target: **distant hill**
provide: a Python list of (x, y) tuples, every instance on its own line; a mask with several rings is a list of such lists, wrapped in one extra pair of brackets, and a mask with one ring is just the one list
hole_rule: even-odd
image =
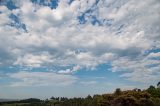
[(17, 99), (0, 99), (0, 102), (7, 102), (16, 101), (20, 101)]

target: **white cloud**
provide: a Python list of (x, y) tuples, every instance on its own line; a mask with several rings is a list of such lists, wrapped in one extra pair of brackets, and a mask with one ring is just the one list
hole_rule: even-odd
[(156, 54), (156, 56), (160, 53), (151, 53), (147, 56), (143, 58), (139, 57), (138, 57), (135, 59), (129, 59), (126, 57), (121, 58), (114, 61), (113, 60), (112, 67), (112, 71), (114, 72), (118, 71), (122, 71), (124, 73), (119, 77), (123, 77), (128, 79), (132, 81), (138, 82), (149, 83), (154, 83), (154, 82), (159, 80), (160, 73), (159, 72), (160, 64), (159, 59), (153, 58), (151, 57), (155, 57)]
[(15, 87), (30, 86), (65, 86), (70, 85), (76, 82), (78, 78), (75, 77), (70, 75), (66, 75), (58, 74), (51, 72), (33, 72), (21, 71), (16, 73), (10, 74), (8, 74), (9, 77), (17, 81), (13, 81), (11, 84), (11, 86)]
[(62, 70), (58, 71), (58, 73), (63, 74), (70, 74), (80, 70), (82, 68), (79, 66), (75, 66), (71, 69)]
[(156, 53), (151, 53), (146, 57), (149, 58), (154, 58), (159, 57), (160, 59), (160, 52)]
[[(2, 11), (0, 19), (0, 60), (2, 64), (9, 65), (19, 65), (33, 67), (40, 67), (44, 65), (49, 66), (49, 65), (66, 66), (71, 66), (63, 70), (56, 70), (60, 73), (72, 73), (83, 68), (89, 68), (93, 69), (97, 66), (104, 63), (111, 63), (113, 67), (113, 71), (122, 70), (126, 70), (122, 76), (123, 77), (130, 76), (130, 79), (134, 79), (134, 75), (138, 81), (144, 76), (144, 80), (149, 74), (152, 78), (160, 76), (159, 74), (155, 75), (150, 73), (151, 70), (155, 72), (159, 69), (155, 67), (149, 68), (145, 66), (148, 66), (154, 64), (158, 67), (159, 60), (152, 60), (147, 58), (155, 57), (159, 56), (159, 53), (150, 53), (147, 57), (145, 52), (154, 49), (158, 49), (160, 46), (160, 38), (159, 34), (160, 28), (159, 23), (160, 15), (158, 11), (160, 9), (160, 5), (157, 0), (148, 0), (144, 1), (132, 0), (121, 0), (121, 2), (117, 2), (116, 0), (112, 0), (107, 1), (103, 0), (99, 2), (96, 6), (92, 6), (97, 2), (95, 0), (91, 0), (87, 2), (86, 0), (76, 0), (70, 5), (65, 1), (60, 1), (58, 7), (55, 9), (51, 9), (48, 7), (43, 6), (39, 6), (32, 4), (29, 0), (25, 0), (18, 4), (20, 8), (16, 9), (12, 11), (8, 10), (5, 6), (1, 6), (0, 9)], [(20, 19), (26, 26), (27, 30), (27, 33), (21, 32), (17, 28), (6, 25), (10, 23), (11, 19), (8, 18), (11, 13), (17, 15)], [(84, 24), (79, 24), (77, 17), (81, 15), (84, 14), (87, 22)], [(95, 26), (90, 23), (93, 20), (91, 16), (95, 16), (102, 24), (101, 26), (95, 25)], [(106, 25), (105, 21), (110, 20), (111, 25)], [(91, 9), (91, 12), (85, 13), (84, 12)], [(137, 74), (142, 72), (145, 75), (139, 74)], [(129, 72), (133, 73), (128, 75), (128, 71)], [(144, 72), (145, 69), (148, 72)]]
[(39, 67), (43, 64), (46, 63), (50, 63), (54, 60), (51, 60), (51, 56), (49, 54), (45, 52), (46, 53), (43, 53), (39, 55), (27, 54), (22, 57), (20, 57), (15, 61), (14, 65), (18, 65), (32, 67)]
[(0, 6), (0, 12), (2, 12), (0, 15), (0, 26), (4, 25), (10, 21), (10, 19), (8, 17), (11, 12), (7, 9), (8, 8), (4, 6)]
[(21, 14), (20, 16), (22, 20), (26, 25), (28, 30), (33, 33), (40, 33), (53, 27), (61, 27), (63, 24), (63, 27), (66, 23), (70, 23), (71, 22), (70, 19), (74, 20), (76, 18), (74, 14), (75, 14), (76, 5), (75, 3), (70, 6), (65, 1), (61, 1), (59, 2), (59, 6), (55, 9), (52, 10), (51, 8), (44, 6), (37, 6), (37, 7), (28, 0), (29, 1), (23, 1), (21, 6), (20, 9), (21, 10), (19, 14)]

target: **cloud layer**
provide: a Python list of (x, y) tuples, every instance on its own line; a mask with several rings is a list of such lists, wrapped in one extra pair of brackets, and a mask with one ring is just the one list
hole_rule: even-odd
[(77, 78), (70, 75), (60, 75), (55, 73), (43, 72), (34, 72), (20, 71), (22, 72), (18, 72), (13, 74), (8, 74), (10, 77), (11, 78), (18, 80), (18, 81), (12, 83), (11, 86), (15, 87), (20, 86), (47, 86), (51, 85), (56, 86), (66, 86), (72, 84), (76, 82)]
[[(16, 67), (31, 67), (29, 68), (45, 67), (49, 70), (54, 70), (55, 73), (30, 72), (18, 72), (12, 75), (9, 75), (9, 77), (22, 80), (22, 82), (18, 82), (13, 85), (26, 84), (24, 85), (35, 84), (38, 82), (31, 82), (27, 80), (30, 75), (35, 77), (34, 81), (42, 79), (42, 82), (49, 79), (54, 81), (50, 76), (63, 78), (62, 82), (71, 77), (75, 77), (71, 75), (60, 75), (63, 74), (72, 74), (79, 70), (86, 69), (94, 70), (98, 66), (102, 64), (111, 64), (111, 71), (115, 72), (120, 71), (123, 73), (119, 76), (129, 80), (138, 82), (143, 81), (157, 81), (160, 76), (160, 57), (159, 53), (160, 45), (160, 14), (158, 10), (160, 9), (160, 4), (158, 0), (148, 0), (144, 1), (132, 0), (122, 0), (118, 1), (114, 0), (89, 0), (88, 2), (85, 0), (76, 0), (69, 4), (68, 1), (63, 0), (58, 2), (58, 5), (54, 10), (47, 6), (40, 5), (27, 0), (19, 2), (15, 2), (17, 8), (12, 10), (9, 9), (5, 6), (0, 6), (0, 67), (7, 67), (11, 66)], [(36, 74), (44, 74), (38, 78)], [(66, 83), (72, 83), (70, 81), (72, 78)], [(25, 74), (25, 76), (21, 76), (21, 74)], [(58, 67), (57, 69), (53, 67)]]

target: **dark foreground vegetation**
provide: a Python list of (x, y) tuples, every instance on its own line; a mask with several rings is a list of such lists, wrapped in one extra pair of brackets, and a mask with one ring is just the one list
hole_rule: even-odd
[(157, 87), (151, 86), (147, 89), (146, 90), (136, 89), (131, 90), (121, 91), (121, 89), (117, 88), (114, 93), (110, 94), (106, 94), (90, 96), (90, 95), (85, 98), (70, 98), (60, 97), (62, 98), (56, 97), (51, 97), (50, 99), (44, 100), (43, 100), (32, 98), (24, 100), (8, 102), (1, 102), (0, 105), (3, 106), (160, 106), (160, 83), (156, 85), (158, 86)]

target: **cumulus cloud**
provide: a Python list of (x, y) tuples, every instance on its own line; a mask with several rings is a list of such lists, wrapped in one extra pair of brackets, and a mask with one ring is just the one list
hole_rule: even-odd
[(25, 56), (21, 57), (20, 57), (15, 61), (14, 65), (28, 66), (31, 67), (38, 67), (42, 66), (40, 65), (44, 63), (48, 63), (52, 62), (51, 57), (48, 53), (41, 53), (40, 55), (26, 54)]
[[(160, 5), (159, 1), (155, 0), (137, 1), (139, 0), (122, 0), (118, 1), (114, 0), (101, 0), (97, 2), (96, 0), (76, 0), (69, 4), (64, 0), (58, 2), (58, 7), (54, 9), (41, 5), (36, 5), (29, 0), (25, 0), (17, 4), (18, 8), (11, 11), (4, 6), (0, 6), (0, 56), (1, 66), (8, 66), (12, 65), (16, 66), (39, 67), (57, 66), (64, 69), (55, 70), (59, 73), (63, 73), (70, 74), (87, 67), (87, 68), (94, 69), (99, 65), (106, 63), (110, 63), (112, 66), (111, 70), (115, 72), (120, 71), (125, 72), (121, 76), (136, 82), (146, 78), (156, 80), (159, 76), (158, 72), (159, 63), (159, 59), (153, 59), (158, 57), (160, 53), (152, 53), (152, 50), (160, 49), (160, 25), (159, 23), (160, 15), (158, 11), (160, 9)], [(14, 20), (8, 17), (11, 13), (18, 17), (20, 21), (25, 24), (27, 32), (23, 32), (9, 24)], [(100, 24), (93, 24), (93, 22), (97, 22)], [(79, 23), (84, 20), (83, 24)]]
[(6, 6), (0, 6), (0, 11), (3, 13), (0, 14), (0, 18), (1, 22), (0, 20), (0, 26), (4, 25), (10, 21), (10, 19), (8, 17), (11, 12), (8, 10)]

